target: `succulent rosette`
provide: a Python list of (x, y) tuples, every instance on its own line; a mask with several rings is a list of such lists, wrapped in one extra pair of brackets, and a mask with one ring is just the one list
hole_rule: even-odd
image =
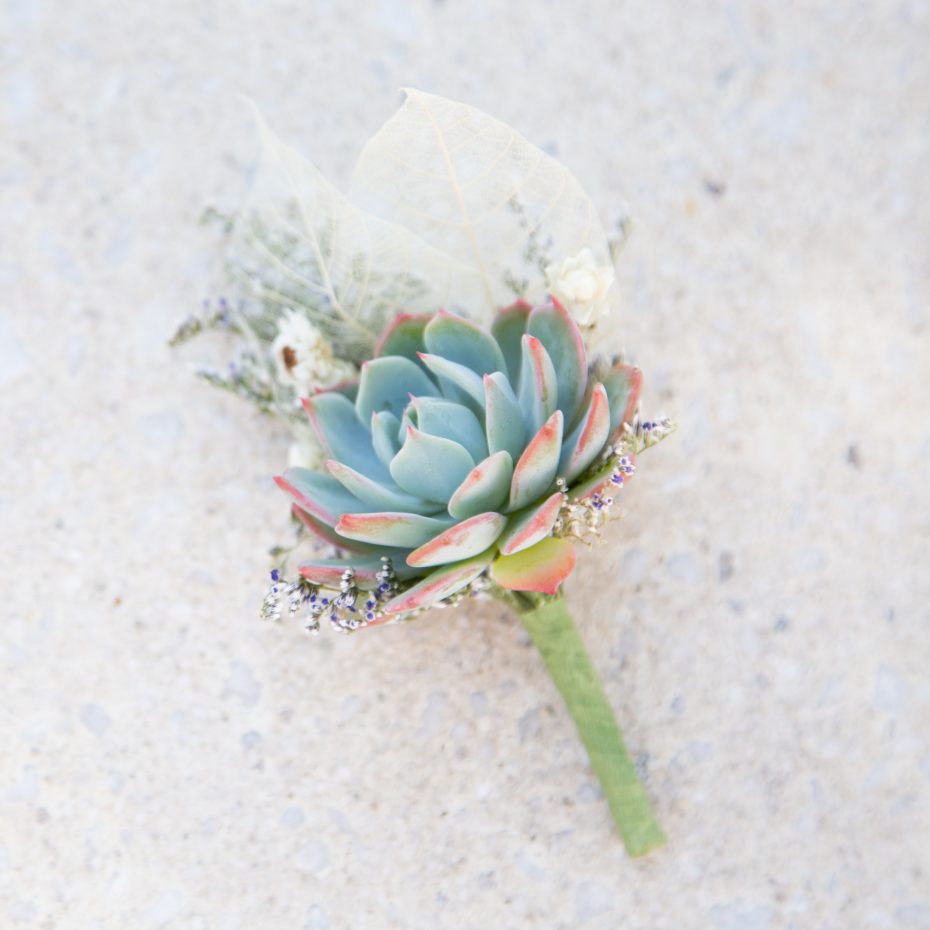
[[(640, 394), (641, 372), (628, 365), (589, 364), (580, 332), (570, 313), (554, 300), (534, 307), (521, 301), (501, 311), (488, 332), (469, 320), (443, 310), (432, 317), (400, 315), (380, 339), (374, 358), (362, 364), (359, 383), (307, 397), (303, 403), (325, 454), (326, 473), (293, 467), (275, 480), (292, 497), (296, 516), (312, 531), (342, 552), (339, 557), (302, 562), (300, 575), (319, 587), (337, 588), (348, 569), (356, 588), (375, 592), (365, 603), (365, 620), (371, 624), (429, 607), (459, 593), (485, 574), (502, 589), (554, 594), (576, 563), (565, 514), (567, 502), (593, 498), (605, 484), (633, 471), (630, 463), (619, 464), (610, 454), (625, 425), (632, 422)], [(384, 561), (388, 559), (397, 584), (385, 585)]]

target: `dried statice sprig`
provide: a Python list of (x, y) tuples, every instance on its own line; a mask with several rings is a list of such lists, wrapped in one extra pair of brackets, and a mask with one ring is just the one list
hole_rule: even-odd
[[(261, 620), (277, 622), (281, 620), (286, 604), (288, 616), (292, 618), (300, 617), (305, 630), (316, 636), (319, 632), (322, 619), (328, 619), (333, 629), (340, 633), (351, 633), (374, 623), (390, 624), (409, 621), (428, 609), (424, 608), (386, 617), (381, 606), (401, 591), (390, 558), (384, 556), (382, 569), (379, 573), (376, 587), (370, 591), (363, 591), (355, 584), (354, 571), (350, 566), (343, 574), (338, 589), (329, 589), (311, 582), (299, 575), (292, 580), (285, 579), (282, 569), (275, 568), (270, 572), (271, 583), (260, 610)], [(439, 609), (455, 607), (468, 597), (487, 597), (494, 586), (484, 573), (474, 580), (465, 588), (431, 606)]]
[(609, 521), (616, 499), (611, 491), (616, 492), (624, 486), (627, 480), (635, 474), (636, 466), (632, 457), (660, 442), (674, 431), (675, 426), (669, 417), (663, 416), (655, 420), (636, 420), (632, 426), (627, 424), (619, 441), (606, 449), (594, 471), (600, 473), (605, 470), (605, 465), (610, 464), (610, 472), (605, 486), (583, 497), (572, 497), (564, 479), (558, 479), (557, 485), (563, 496), (563, 503), (553, 531), (554, 535), (569, 538), (589, 546), (600, 539), (602, 527)]
[(299, 232), (303, 223), (301, 205), (294, 199), (288, 203), (279, 226), (272, 225), (260, 214), (247, 209), (239, 219), (240, 234), (234, 238), (227, 266), (227, 275), (243, 298), (243, 312), (250, 326), (262, 341), (270, 343), (275, 338), (277, 322), (285, 310), (297, 309), (325, 334), (339, 357), (358, 364), (371, 356), (377, 336), (399, 307), (415, 305), (428, 290), (426, 283), (410, 273), (385, 272), (372, 267), (365, 253), (360, 251), (345, 260), (346, 275), (339, 292), (345, 296), (365, 292), (370, 297), (352, 312), (347, 311), (331, 292), (315, 283), (326, 279), (329, 267), (336, 259), (339, 220), (337, 216), (319, 217), (318, 238), (314, 247), (304, 233)]
[[(270, 365), (260, 357), (260, 348), (253, 340), (252, 344), (241, 350), (233, 360), (229, 362), (225, 372), (207, 368), (197, 369), (197, 375), (211, 385), (248, 401), (264, 413), (272, 414), (293, 413), (283, 404), (279, 404)], [(177, 347), (200, 335), (210, 332), (228, 333), (241, 338), (247, 336), (247, 328), (240, 313), (224, 296), (214, 303), (208, 300), (204, 301), (203, 312), (199, 315), (191, 315), (181, 324), (169, 340), (169, 346)]]
[[(465, 600), (473, 598), (481, 600), (495, 595), (496, 586), (485, 571), (464, 587), (451, 595), (434, 602), (427, 607), (421, 607), (401, 613), (393, 613), (386, 617), (381, 613), (377, 614), (378, 622), (383, 625), (388, 625), (404, 622), (408, 622), (433, 609), (445, 609), (458, 607)], [(402, 593), (402, 589), (398, 588), (396, 593)]]
[(211, 300), (205, 300), (203, 304), (203, 312), (199, 315), (190, 315), (181, 324), (169, 340), (169, 346), (176, 347), (205, 332), (218, 331), (237, 333), (242, 332), (235, 320), (228, 301), (221, 297), (216, 303), (215, 308)]
[(315, 584), (300, 576), (290, 581), (283, 577), (281, 569), (271, 570), (271, 584), (263, 602), (260, 614), (263, 620), (280, 621), (286, 601), (289, 616), (294, 617), (300, 615), (306, 630), (314, 634), (319, 632), (321, 619), (328, 619), (334, 630), (341, 633), (351, 633), (384, 617), (380, 606), (398, 592), (397, 578), (390, 557), (383, 557), (375, 588), (367, 592), (360, 589), (355, 582), (355, 571), (350, 567), (343, 572), (338, 589), (334, 590)]
[(179, 346), (200, 335), (210, 332), (229, 333), (242, 341), (234, 357), (228, 364), (225, 371), (212, 368), (198, 368), (196, 375), (212, 386), (245, 400), (261, 412), (279, 419), (297, 432), (303, 427), (304, 419), (301, 414), (297, 390), (293, 384), (286, 383), (280, 378), (273, 360), (273, 342), (285, 314), (279, 311), (271, 312), (260, 318), (246, 311), (243, 303), (233, 304), (221, 297), (215, 306), (209, 301), (205, 301), (203, 315), (188, 317), (169, 340), (170, 346)]
[(273, 385), (266, 369), (253, 352), (247, 351), (240, 354), (237, 360), (229, 362), (226, 374), (210, 369), (199, 369), (196, 374), (205, 381), (215, 387), (233, 394), (251, 403), (262, 412), (268, 414), (276, 414), (280, 413)]
[(649, 421), (637, 421), (629, 431), (636, 442), (635, 453), (639, 453), (665, 439), (675, 431), (676, 425), (668, 416), (662, 415), (657, 420)]
[(625, 213), (616, 219), (612, 227), (612, 231), (608, 238), (608, 250), (613, 264), (618, 264), (621, 253), (627, 244), (633, 231), (633, 222), (631, 217)]
[[(599, 540), (601, 529), (608, 520), (615, 502), (613, 495), (598, 490), (583, 498), (572, 498), (564, 480), (559, 477), (557, 485), (562, 494), (563, 500), (559, 515), (553, 528), (553, 534), (580, 542), (590, 547), (594, 541)], [(613, 457), (613, 469), (608, 480), (611, 487), (618, 489), (623, 487), (626, 479), (635, 473), (635, 466), (630, 457), (618, 446), (610, 453)]]
[[(537, 224), (532, 223), (528, 216), (525, 204), (515, 194), (507, 201), (507, 206), (516, 217), (518, 226), (526, 232), (527, 238), (522, 253), (523, 269), (534, 268), (544, 277), (546, 266), (551, 262), (550, 253), (554, 246), (551, 236), (542, 234)], [(525, 277), (519, 279), (509, 267), (503, 271), (501, 280), (505, 287), (518, 298), (524, 298), (530, 288), (530, 280)]]

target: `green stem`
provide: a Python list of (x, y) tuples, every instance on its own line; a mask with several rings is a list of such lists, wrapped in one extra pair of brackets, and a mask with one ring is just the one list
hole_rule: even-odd
[(563, 697), (589, 755), (591, 764), (598, 777), (627, 851), (633, 857), (642, 856), (665, 842), (665, 837), (653, 813), (644, 788), (638, 777), (607, 698), (562, 596), (524, 597), (526, 606), (517, 607), (524, 625), (538, 649), (552, 678)]

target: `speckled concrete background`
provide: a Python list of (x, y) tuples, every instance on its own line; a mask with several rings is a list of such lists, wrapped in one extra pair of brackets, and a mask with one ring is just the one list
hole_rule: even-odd
[[(930, 277), (930, 6), (925, 2), (525, 2), (235, 3), (6, 0), (0, 49), (0, 563), (3, 576), (0, 789), (0, 926), (95, 930), (357, 930), (361, 928), (529, 928), (751, 930), (930, 927)], [(256, 147), (239, 91), (254, 97), (273, 125), (341, 181), (363, 140), (393, 111), (406, 84), (474, 102), (559, 154), (607, 211), (628, 207), (638, 224), (621, 266), (622, 337), (648, 375), (648, 407), (676, 415), (682, 430), (647, 460), (626, 499), (627, 517), (567, 585), (582, 627), (672, 842), (636, 864), (625, 857), (568, 718), (516, 620), (490, 605), (345, 639), (259, 625), (266, 546), (280, 539), (284, 504), (267, 477), (281, 466), (288, 441), (239, 403), (203, 388), (189, 373), (208, 346), (171, 353), (164, 338), (213, 288), (216, 236), (196, 224), (204, 205), (232, 206), (241, 194)]]

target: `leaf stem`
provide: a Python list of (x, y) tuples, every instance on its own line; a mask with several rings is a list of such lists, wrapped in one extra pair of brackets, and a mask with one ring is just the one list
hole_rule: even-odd
[(622, 735), (601, 684), (562, 596), (524, 595), (525, 607), (517, 607), (522, 621), (538, 649), (551, 676), (566, 704), (588, 753), (591, 764), (599, 779), (609, 806), (628, 853), (634, 857), (642, 856), (664, 843), (666, 838), (652, 811), (647, 795), (625, 746)]

